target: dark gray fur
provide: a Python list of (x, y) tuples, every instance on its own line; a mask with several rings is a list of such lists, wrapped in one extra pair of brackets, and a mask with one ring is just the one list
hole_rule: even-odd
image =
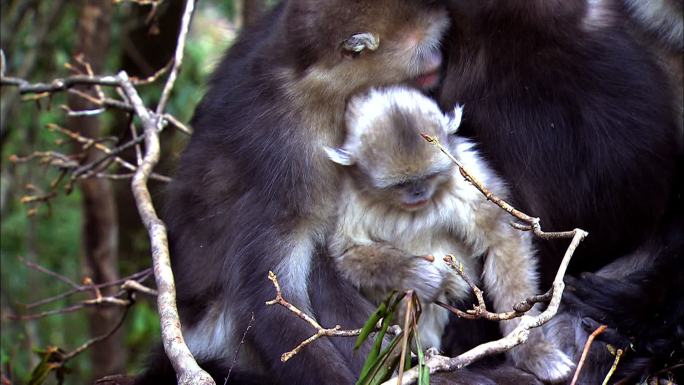
[[(578, 249), (569, 268), (571, 275), (599, 269), (639, 249), (652, 263), (631, 259), (611, 268), (612, 273), (624, 276), (600, 280), (581, 279), (574, 283), (587, 289), (576, 292), (573, 309), (564, 308), (555, 322), (565, 321), (572, 333), (560, 338), (580, 351), (587, 333), (575, 338), (574, 329), (589, 315), (609, 323), (641, 346), (639, 355), (626, 355), (618, 368), (617, 378), (636, 372), (638, 376), (647, 376), (655, 358), (682, 357), (682, 333), (674, 325), (681, 320), (682, 297), (663, 294), (681, 291), (681, 279), (654, 279), (681, 275), (683, 255), (675, 240), (660, 235), (672, 226), (668, 221), (683, 217), (681, 99), (671, 92), (673, 87), (655, 56), (633, 34), (619, 1), (448, 0), (455, 23), (448, 39), (446, 76), (439, 100), (447, 111), (457, 102), (467, 105), (460, 133), (477, 140), (486, 159), (511, 185), (513, 204), (532, 215), (540, 217), (543, 228), (554, 231), (582, 227), (590, 234)], [(541, 272), (547, 288), (568, 242), (540, 241)], [(588, 370), (586, 383), (601, 383), (613, 358), (591, 352), (590, 360), (604, 366), (595, 371)], [(643, 248), (643, 244), (654, 237), (663, 240), (666, 251)], [(671, 309), (654, 316), (652, 309)], [(651, 277), (648, 282), (636, 278), (643, 276)], [(461, 328), (461, 335), (473, 334)], [(643, 0), (642, 5), (658, 3)], [(670, 338), (673, 343), (659, 343)]]

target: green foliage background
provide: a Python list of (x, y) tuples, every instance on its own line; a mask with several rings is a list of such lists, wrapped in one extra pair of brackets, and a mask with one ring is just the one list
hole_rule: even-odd
[[(18, 201), (26, 192), (25, 185), (31, 184), (44, 189), (56, 175), (56, 171), (35, 163), (15, 165), (7, 160), (12, 154), (26, 155), (35, 150), (60, 149), (57, 142), (62, 136), (44, 129), (47, 123), (66, 124), (65, 114), (57, 106), (67, 103), (63, 94), (52, 98), (49, 109), (46, 103), (21, 102), (19, 98), (11, 105), (5, 129), (8, 134), (1, 147), (2, 193), (8, 199), (3, 203), (0, 227), (1, 293), (2, 325), (0, 355), (3, 372), (11, 374), (16, 383), (25, 383), (38, 359), (34, 350), (56, 345), (70, 351), (90, 338), (85, 311), (53, 316), (30, 322), (8, 320), (7, 315), (24, 312), (22, 305), (65, 292), (69, 287), (55, 279), (27, 268), (18, 258), (23, 257), (36, 262), (77, 282), (81, 280), (81, 239), (82, 223), (81, 198), (77, 188), (69, 195), (61, 194), (48, 205), (40, 206), (35, 215), (29, 217), (27, 208)], [(236, 9), (234, 1), (200, 1), (186, 48), (184, 64), (167, 111), (187, 123), (203, 93), (208, 75), (234, 37)], [(35, 38), (36, 26), (55, 4), (45, 0), (13, 31), (3, 31), (2, 48), (7, 58), (7, 75), (14, 76), (32, 55), (36, 55), (35, 69), (25, 76), (31, 82), (41, 82), (70, 74), (63, 66), (71, 59), (77, 37), (75, 32), (79, 14), (76, 2), (66, 1), (55, 28), (49, 32), (40, 47)], [(129, 373), (139, 369), (148, 351), (159, 338), (159, 328), (155, 305), (152, 301), (139, 301), (131, 310), (123, 328), (129, 363)], [(104, 74), (113, 74), (120, 68), (125, 36), (139, 4), (122, 3), (114, 6), (111, 41)], [(149, 266), (151, 262), (146, 234), (125, 234), (133, 244), (130, 255), (120, 255), (121, 277)], [(69, 363), (73, 371), (66, 379), (65, 384), (82, 384), (91, 375), (87, 353)], [(161, 90), (161, 83), (140, 90), (147, 105), (154, 105)], [(173, 142), (172, 151), (161, 155), (173, 163), (182, 149), (185, 138), (164, 138)], [(56, 309), (83, 298), (77, 296), (70, 300), (54, 303), (38, 310)], [(18, 2), (11, 1), (2, 3), (2, 14), (7, 15)], [(109, 112), (102, 117), (105, 127), (112, 127), (114, 120)], [(128, 189), (129, 181), (116, 181), (116, 189)], [(10, 96), (10, 90), (2, 88), (2, 99)], [(68, 153), (68, 146), (60, 150)], [(136, 211), (132, 205), (127, 210)]]

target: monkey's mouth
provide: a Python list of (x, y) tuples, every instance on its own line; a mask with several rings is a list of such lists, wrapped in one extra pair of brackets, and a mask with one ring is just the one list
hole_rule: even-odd
[(424, 207), (428, 204), (429, 200), (425, 199), (426, 200), (416, 201), (418, 202), (408, 203), (402, 202), (402, 207), (405, 209), (410, 211), (414, 211), (420, 209)]
[(432, 50), (431, 52), (424, 55), (423, 60), (423, 68), (424, 72), (412, 79), (412, 85), (423, 90), (427, 91), (437, 86), (440, 80), (440, 72), (443, 61), (443, 56), (439, 50)]
[(417, 87), (423, 90), (429, 90), (437, 86), (439, 82), (440, 78), (440, 73), (439, 68), (430, 72), (420, 75), (413, 79), (412, 83)]

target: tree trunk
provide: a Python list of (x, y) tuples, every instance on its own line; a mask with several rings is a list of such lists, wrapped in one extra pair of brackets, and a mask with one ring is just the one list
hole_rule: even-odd
[[(97, 283), (112, 281), (118, 279), (118, 226), (113, 188), (110, 181), (106, 179), (91, 178), (83, 181), (79, 184), (82, 194), (84, 220), (83, 239), (83, 273)], [(89, 63), (96, 74), (102, 72), (109, 44), (112, 0), (82, 0), (78, 26), (78, 39), (76, 54), (82, 54), (85, 61)], [(92, 376), (96, 379), (106, 375), (120, 373), (125, 369), (125, 353), (119, 331), (109, 338), (99, 343), (95, 348), (90, 350), (92, 365)], [(120, 308), (96, 308), (89, 315), (90, 334), (95, 337), (106, 333), (114, 327), (122, 313)], [(103, 135), (100, 120), (96, 117), (74, 117), (69, 120), (70, 128), (89, 138), (96, 138)], [(82, 110), (94, 107), (81, 98), (71, 95), (69, 99), (70, 109)], [(87, 154), (89, 160), (102, 155), (91, 147)], [(112, 292), (102, 292), (106, 296)]]

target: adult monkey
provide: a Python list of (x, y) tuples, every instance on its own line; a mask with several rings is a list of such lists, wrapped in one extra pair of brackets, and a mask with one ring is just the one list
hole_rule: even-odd
[[(524, 211), (540, 217), (545, 231), (557, 231), (580, 227), (591, 234), (578, 250), (570, 267), (570, 272), (594, 271), (614, 261), (613, 278), (628, 279), (632, 273), (649, 276), (648, 284), (632, 281), (630, 287), (615, 285), (603, 290), (595, 290), (596, 280), (572, 281), (579, 289), (573, 305), (565, 316), (569, 329), (577, 327), (582, 315), (606, 318), (624, 295), (642, 306), (636, 314), (626, 314), (622, 322), (609, 318), (610, 326), (640, 342), (654, 335), (676, 337), (672, 345), (636, 347), (643, 350), (654, 349), (652, 356), (669, 353), (682, 339), (682, 332), (677, 332), (677, 320), (681, 320), (682, 300), (675, 295), (652, 296), (653, 291), (671, 293), (681, 289), (681, 262), (684, 256), (677, 219), (682, 217), (675, 182), (681, 160), (682, 133), (671, 85), (653, 56), (628, 32), (620, 4), (611, 1), (475, 0), (446, 0), (454, 21), (447, 45), (447, 67), (443, 86), (438, 96), (443, 108), (449, 110), (458, 102), (467, 105), (460, 133), (476, 138), (485, 157), (499, 173), (509, 181), (515, 204)], [(554, 273), (567, 242), (539, 241), (543, 279), (548, 285)], [(642, 317), (649, 310), (649, 302), (657, 309), (671, 309), (662, 319)], [(573, 338), (572, 354), (585, 341)], [(601, 383), (596, 370), (595, 377), (585, 379), (586, 383)], [(619, 370), (630, 371), (631, 362), (620, 364)], [(655, 282), (657, 276), (673, 277), (670, 281)], [(636, 328), (632, 325), (645, 318), (648, 323)], [(642, 329), (648, 329), (652, 334), (646, 337)]]
[[(444, 7), (433, 0), (291, 0), (280, 3), (258, 23), (246, 29), (215, 71), (208, 90), (193, 119), (194, 132), (170, 189), (165, 218), (167, 223), (184, 337), (198, 362), (222, 385), (230, 372), (230, 383), (299, 384), (353, 384), (365, 357), (364, 351), (352, 354), (353, 338), (322, 339), (308, 346), (284, 364), (280, 356), (313, 334), (311, 326), (283, 308), (264, 305), (276, 294), (266, 275), (271, 269), (279, 276), (285, 298), (325, 326), (361, 327), (373, 309), (351, 284), (338, 277), (325, 252), (326, 235), (334, 226), (338, 189), (338, 170), (327, 158), (322, 146), (338, 146), (344, 138), (344, 110), (349, 96), (374, 86), (405, 83), (426, 87), (436, 84), (441, 63), (440, 41), (449, 23)], [(175, 376), (163, 354), (137, 380), (138, 384), (160, 385), (175, 383)], [(243, 343), (240, 339), (250, 323), (250, 314), (255, 315), (253, 324)]]

